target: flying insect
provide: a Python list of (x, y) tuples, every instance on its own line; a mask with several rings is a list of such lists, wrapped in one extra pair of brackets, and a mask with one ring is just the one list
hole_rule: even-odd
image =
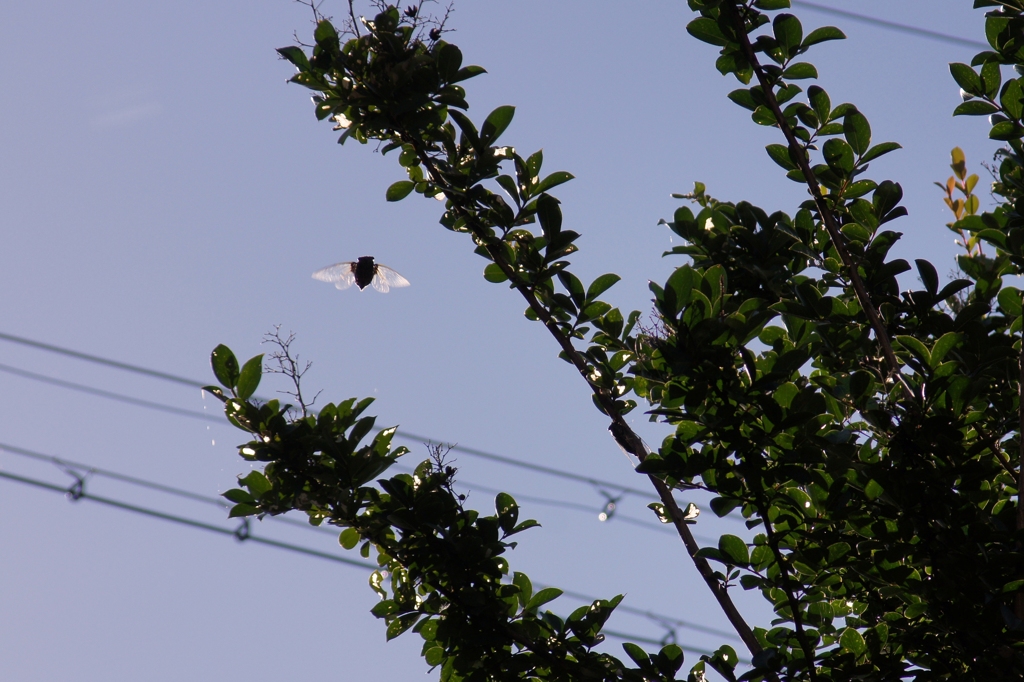
[(362, 256), (355, 262), (342, 262), (318, 270), (312, 274), (313, 279), (333, 283), (337, 289), (342, 290), (348, 288), (354, 283), (362, 290), (369, 286), (382, 293), (386, 293), (392, 288), (409, 286), (410, 282), (394, 270), (382, 264), (376, 263), (373, 256)]

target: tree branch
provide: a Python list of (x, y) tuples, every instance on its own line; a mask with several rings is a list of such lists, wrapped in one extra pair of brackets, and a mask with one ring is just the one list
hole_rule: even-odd
[[(420, 142), (411, 136), (403, 136), (404, 141), (416, 148), (418, 158), (430, 175), (433, 183), (445, 190), (453, 190), (445, 193), (476, 239), (484, 245), (493, 261), (523, 297), (559, 345), (566, 356), (593, 391), (599, 405), (612, 421), (612, 431), (619, 443), (642, 462), (647, 458), (647, 451), (640, 438), (629, 426), (615, 404), (614, 398), (605, 388), (598, 385), (590, 378), (588, 364), (542, 303), (537, 298), (530, 285), (520, 278), (507, 260), (498, 240), (487, 233), (484, 227), (479, 224), (473, 212), (459, 204), (466, 196), (446, 180)], [(688, 554), (734, 628), (752, 655), (760, 653), (763, 649), (706, 559), (697, 555), (700, 548), (684, 519), (684, 515), (668, 486), (654, 475), (648, 475), (670, 516)]]
[(750, 64), (762, 89), (766, 101), (787, 141), (792, 160), (798, 165), (830, 238), (847, 271), (856, 296), (867, 317), (882, 350), (891, 376), (901, 384), (904, 394), (908, 399), (916, 402), (916, 396), (899, 371), (900, 365), (895, 355), (887, 332), (864, 284), (833, 214), (824, 198), (819, 184), (809, 164), (805, 151), (788, 124), (775, 95), (773, 88), (756, 56), (745, 28), (745, 23), (738, 13), (735, 0), (727, 0), (721, 6), (738, 36), (746, 58)]

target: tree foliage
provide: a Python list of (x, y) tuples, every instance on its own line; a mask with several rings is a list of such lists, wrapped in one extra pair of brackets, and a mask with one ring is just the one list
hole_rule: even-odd
[[(313, 90), (317, 118), (334, 121), (343, 141), (374, 142), (396, 156), (407, 177), (386, 189), (389, 202), (417, 194), (446, 200), (440, 225), (471, 238), (489, 282), (505, 283), (527, 301), (526, 316), (547, 328), (564, 358), (588, 384), (618, 443), (637, 458), (662, 500), (657, 512), (673, 523), (699, 571), (753, 656), (753, 666), (742, 670), (728, 645), (690, 666), (687, 680), (701, 680), (708, 665), (728, 680), (1001, 680), (1024, 676), (1024, 512), (1020, 503), (1024, 369), (1021, 358), (1022, 294), (1002, 281), (1024, 272), (1024, 96), (1021, 77), (1003, 80), (1005, 66), (1024, 73), (1024, 3), (982, 1), (990, 50), (950, 69), (966, 100), (953, 113), (990, 116), (990, 138), (1006, 142), (993, 191), (999, 206), (982, 213), (962, 152), (953, 154), (954, 176), (943, 187), (964, 252), (956, 262), (964, 277), (942, 285), (934, 264), (890, 258), (903, 191), (897, 182), (868, 176), (869, 163), (900, 146), (873, 140), (868, 118), (851, 103), (834, 104), (817, 81), (818, 72), (805, 55), (820, 42), (845, 38), (834, 26), (806, 31), (785, 0), (690, 0), (689, 34), (720, 49), (715, 67), (742, 85), (728, 97), (780, 136), (765, 152), (811, 196), (789, 213), (713, 199), (699, 182), (668, 224), (685, 242), (668, 253), (680, 263), (664, 284), (651, 284), (657, 319), (650, 330), (602, 299), (619, 277), (608, 273), (585, 285), (569, 268), (579, 233), (563, 228), (561, 205), (550, 192), (573, 177), (565, 172), (543, 173), (541, 151), (525, 157), (498, 141), (513, 119), (513, 107), (499, 106), (477, 125), (468, 116), (464, 81), (482, 73), (435, 29), (426, 32), (416, 9), (388, 8), (342, 32), (321, 18), (310, 54), (295, 46), (279, 50), (298, 69), (292, 81)], [(554, 587), (534, 592), (529, 578), (508, 566), (509, 538), (531, 527), (509, 494), (498, 495), (491, 516), (467, 509), (452, 488), (453, 470), (438, 456), (421, 463), (414, 474), (380, 478), (405, 449), (391, 447), (392, 427), (365, 442), (375, 420), (362, 415), (372, 400), (350, 400), (299, 416), (275, 400), (262, 405), (252, 399), (262, 367), (259, 356), (242, 365), (221, 345), (212, 358), (229, 421), (254, 436), (239, 449), (243, 458), (266, 464), (229, 493), (235, 516), (303, 511), (313, 523), (339, 526), (341, 545), (375, 557), (380, 568), (371, 582), (382, 598), (373, 610), (393, 638), (411, 629), (424, 638), (423, 657), (445, 680), (672, 680), (683, 668), (683, 652), (673, 644), (651, 655), (627, 643), (627, 661), (593, 650), (621, 596), (595, 602), (562, 618), (543, 607), (561, 593)], [(742, 511), (754, 540), (724, 535), (715, 547), (699, 547), (670, 491), (681, 486), (710, 490), (715, 514)], [(638, 402), (675, 431), (650, 453), (623, 418)], [(729, 590), (759, 590), (777, 614), (772, 624), (750, 628), (732, 603)], [(914, 269), (922, 288), (901, 292), (897, 277)]]

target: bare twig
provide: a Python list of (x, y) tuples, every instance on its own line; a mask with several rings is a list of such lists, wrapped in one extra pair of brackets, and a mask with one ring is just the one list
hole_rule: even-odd
[(299, 404), (303, 418), (307, 416), (320, 394), (319, 390), (308, 403), (303, 397), (301, 387), (301, 378), (312, 365), (310, 361), (300, 368), (298, 355), (291, 355), (290, 346), (295, 338), (295, 333), (289, 333), (288, 338), (282, 338), (280, 331), (280, 325), (275, 325), (273, 332), (269, 332), (264, 335), (263, 343), (271, 343), (279, 348), (270, 354), (268, 358), (276, 364), (265, 364), (266, 373), (286, 375), (292, 382), (295, 391), (279, 391), (279, 392), (293, 397)]
[(359, 29), (359, 23), (356, 18), (354, 7), (354, 0), (348, 0), (349, 16), (349, 20), (351, 24), (351, 31), (355, 34), (357, 38), (361, 36)]

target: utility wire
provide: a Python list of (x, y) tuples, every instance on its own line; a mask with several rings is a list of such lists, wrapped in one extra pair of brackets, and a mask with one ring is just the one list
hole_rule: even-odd
[(120, 369), (198, 388), (209, 384), (200, 382), (175, 375), (93, 355), (5, 333), (0, 332), (0, 339), (19, 344), (83, 360), (90, 362)]
[[(51, 377), (0, 363), (0, 370), (22, 377), (150, 409), (168, 412), (175, 415), (211, 421), (220, 425), (227, 426), (226, 420), (216, 415), (154, 402)], [(585, 482), (596, 488), (610, 501), (617, 501), (627, 493), (650, 499), (650, 495), (642, 491), (556, 469), (524, 462), (462, 446), (454, 445), (452, 450), (522, 468), (538, 471), (545, 474)], [(518, 499), (548, 506), (568, 508), (592, 513), (594, 507), (563, 500), (525, 495), (513, 495)], [(671, 529), (659, 524), (616, 514), (626, 523), (674, 534)], [(396, 432), (396, 437), (428, 443), (431, 439), (406, 432)], [(463, 481), (464, 486), (486, 492), (509, 492), (473, 484)], [(703, 542), (717, 543), (717, 541), (705, 537), (695, 536)], [(20, 452), (18, 448), (1, 444), (0, 448), (5, 447), (11, 451)], [(606, 492), (609, 487), (620, 494), (613, 497)], [(729, 520), (738, 520), (733, 517)]]
[[(453, 451), (560, 478), (585, 483), (595, 487), (604, 488), (652, 500), (656, 499), (652, 492), (555, 468), (523, 461), (459, 445), (453, 445)], [(176, 375), (89, 354), (1, 332), (0, 339), (54, 353), (139, 374), (162, 379), (197, 388), (201, 388), (207, 384)], [(0, 370), (35, 380), (131, 404), (222, 424), (227, 424), (226, 420), (195, 410), (189, 410), (161, 404), (62, 380), (0, 364)], [(444, 442), (440, 440), (399, 430), (395, 436), (419, 442)]]
[[(172, 495), (228, 509), (229, 505), (219, 498), (195, 493), (171, 486), (127, 475), (90, 465), (0, 442), (0, 450), (28, 458), (53, 464), (65, 470), (69, 468), (86, 476), (99, 476)], [(595, 510), (594, 506), (563, 500), (520, 494), (459, 480), (458, 485), (467, 489), (496, 494), (500, 492), (509, 492), (515, 499), (547, 506), (565, 508), (593, 514)], [(609, 514), (608, 519), (616, 518), (630, 524), (653, 530), (672, 532), (656, 521), (645, 521), (617, 513)], [(333, 534), (330, 530), (310, 525), (301, 521), (281, 516), (274, 516), (270, 519), (310, 529)], [(696, 536), (703, 542), (716, 544), (718, 540)], [(396, 464), (396, 469), (413, 470)]]
[(791, 4), (796, 7), (802, 7), (810, 10), (841, 17), (866, 24), (942, 42), (986, 50), (990, 50), (991, 46), (984, 42), (959, 37), (914, 26), (890, 21), (837, 8), (803, 0), (791, 0)]
[[(226, 511), (229, 507), (223, 500), (82, 463), (34, 451), (0, 442), (0, 450), (32, 459), (53, 464), (77, 478), (78, 492), (72, 493), (69, 488), (47, 483), (38, 485), (51, 490), (67, 492), (73, 496), (95, 498), (95, 496), (85, 494), (84, 480), (92, 475), (99, 476), (199, 502), (212, 504)], [(662, 614), (626, 605), (620, 605), (617, 610), (644, 617), (663, 626), (667, 624), (738, 640), (736, 633), (693, 624)], [(269, 520), (298, 526), (336, 537), (337, 531), (283, 516), (264, 517)], [(0, 471), (0, 476), (21, 482), (36, 485), (39, 481)], [(596, 598), (580, 593), (563, 590), (565, 595), (591, 604)], [(210, 527), (222, 532), (236, 533), (216, 526), (186, 519), (188, 523), (204, 528)], [(356, 565), (371, 569), (377, 569), (371, 564), (355, 562)], [(291, 547), (269, 540), (264, 543), (287, 548)], [(339, 558), (334, 554), (316, 553), (327, 558)], [(155, 513), (160, 518), (174, 516)], [(702, 537), (703, 541), (715, 543), (716, 541)], [(642, 524), (647, 528), (657, 527), (652, 524)], [(559, 502), (556, 500), (545, 500), (545, 502)], [(353, 563), (350, 559), (342, 563)], [(264, 537), (256, 542), (264, 542)], [(246, 539), (253, 538), (250, 533)], [(593, 508), (587, 508), (591, 513)]]
[[(0, 477), (11, 481), (68, 495), (73, 501), (88, 500), (107, 506), (219, 534), (232, 536), (241, 542), (251, 541), (281, 549), (357, 567), (366, 570), (378, 570), (378, 566), (371, 563), (349, 559), (345, 557), (251, 534), (247, 519), (235, 530), (192, 519), (93, 494), (80, 487), (68, 488), (45, 481), (0, 470)], [(663, 625), (667, 623), (698, 630), (710, 634), (721, 634), (735, 638), (733, 634), (693, 625), (637, 609), (628, 608), (621, 605), (616, 610), (637, 613)], [(616, 638), (663, 646), (669, 640), (657, 640), (614, 631), (603, 631), (607, 635)], [(711, 651), (680, 644), (680, 648), (691, 653), (711, 655)], [(572, 592), (562, 591), (567, 596), (589, 602), (595, 601), (594, 597)]]
[(180, 408), (129, 396), (63, 380), (10, 366), (0, 363), (0, 371), (37, 381), (125, 403), (171, 413), (175, 415), (212, 421), (221, 424), (228, 424), (222, 416), (198, 411)]
[(234, 536), (241, 541), (250, 541), (362, 568), (374, 570), (376, 566), (337, 555), (254, 535), (248, 531), (248, 523), (243, 523), (236, 531), (219, 526), (187, 518), (92, 494), (82, 489), (72, 492), (66, 487), (0, 470), (0, 477), (20, 483), (67, 494), (75, 500), (88, 500), (119, 509), (221, 534)]

